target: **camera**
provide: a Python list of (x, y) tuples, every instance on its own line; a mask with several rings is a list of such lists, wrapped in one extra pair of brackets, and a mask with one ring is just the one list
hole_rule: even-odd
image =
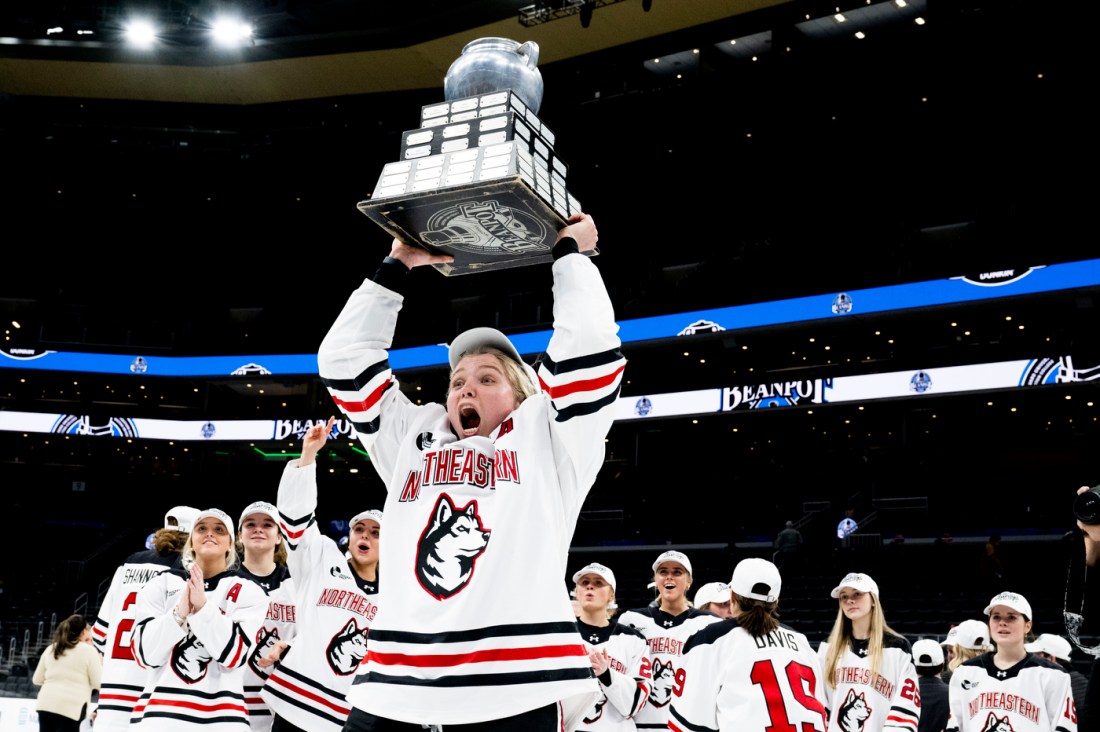
[(1100, 485), (1092, 487), (1087, 491), (1081, 493), (1075, 497), (1073, 508), (1074, 514), (1077, 520), (1087, 525), (1100, 525)]

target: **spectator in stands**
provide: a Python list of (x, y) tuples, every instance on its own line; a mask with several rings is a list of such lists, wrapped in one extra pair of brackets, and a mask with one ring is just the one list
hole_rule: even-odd
[(146, 670), (135, 661), (130, 646), (137, 611), (136, 594), (152, 577), (168, 569), (181, 569), (180, 552), (186, 544), (195, 517), (199, 514), (199, 510), (188, 506), (175, 506), (165, 513), (163, 527), (154, 532), (151, 549), (133, 553), (118, 567), (100, 607), (92, 632), (94, 645), (103, 657), (103, 669), (98, 704), (90, 716), (97, 732), (123, 732), (129, 729), (130, 716), (146, 681)]
[(948, 685), (938, 676), (944, 670), (944, 656), (942, 647), (931, 639), (920, 639), (913, 644), (913, 662), (919, 676), (921, 707), (918, 732), (943, 732), (947, 725), (949, 716), (949, 702)]
[(657, 593), (657, 605), (629, 610), (620, 615), (619, 622), (639, 630), (649, 641), (653, 666), (649, 702), (634, 718), (639, 729), (667, 728), (669, 721), (669, 705), (675, 688), (677, 675), (681, 669), (683, 649), (689, 638), (706, 626), (723, 621), (715, 615), (691, 607), (686, 594), (692, 583), (692, 568), (690, 560), (683, 552), (669, 550), (659, 555), (652, 565)]
[(793, 521), (788, 520), (785, 524), (785, 528), (778, 533), (773, 543), (775, 551), (773, 555), (773, 561), (780, 570), (785, 566), (792, 566), (800, 558), (804, 541), (801, 533), (794, 525)]
[(949, 683), (952, 674), (961, 664), (967, 661), (990, 651), (993, 647), (989, 639), (989, 630), (986, 624), (977, 620), (965, 620), (956, 627), (956, 632), (949, 662), (946, 670), (942, 675), (945, 683)]
[[(268, 612), (259, 638), (248, 660), (245, 671), (245, 700), (248, 707), (249, 724), (254, 732), (263, 732), (272, 728), (274, 718), (270, 706), (259, 696), (274, 662), (286, 648), (296, 629), (296, 617), (293, 584), (287, 567), (287, 550), (280, 531), (276, 506), (266, 501), (257, 501), (245, 508), (240, 517), (237, 540), (238, 550), (243, 556), (241, 572), (265, 590), (268, 596)], [(270, 660), (264, 658), (276, 648), (279, 653)]]
[[(1034, 642), (1025, 645), (1026, 650), (1044, 658), (1065, 668), (1070, 675), (1073, 694), (1079, 720), (1085, 713), (1087, 705), (1086, 695), (1089, 681), (1087, 677), (1073, 667), (1071, 660), (1072, 647), (1069, 641), (1060, 635), (1044, 633), (1038, 636)], [(1079, 730), (1083, 728), (1079, 723)]]
[(78, 732), (81, 722), (86, 716), (93, 691), (99, 690), (103, 663), (92, 645), (92, 629), (82, 615), (74, 614), (59, 623), (52, 643), (43, 652), (33, 676), (34, 684), (40, 686), (36, 703), (40, 732)]
[(999, 592), (1003, 587), (1005, 579), (1005, 571), (1001, 551), (1002, 536), (993, 533), (984, 545), (979, 561), (979, 574), (985, 588), (994, 593)]
[(831, 597), (838, 600), (838, 613), (828, 640), (820, 645), (818, 651), (822, 665), (831, 730), (848, 729), (856, 720), (849, 715), (860, 717), (863, 731), (882, 730), (885, 726), (916, 729), (920, 714), (917, 677), (908, 640), (887, 625), (879, 596), (878, 584), (867, 574), (854, 572), (847, 574), (831, 592)]
[(616, 610), (615, 597), (616, 579), (612, 570), (601, 563), (590, 563), (573, 574), (574, 592), (578, 607), (577, 628), (588, 649), (593, 671), (600, 683), (601, 697), (585, 715), (577, 730), (613, 730), (624, 732), (637, 729), (632, 717), (647, 703), (651, 667), (648, 643), (640, 632), (613, 620)]
[(731, 593), (730, 586), (724, 582), (712, 582), (701, 586), (694, 596), (693, 606), (700, 610), (710, 612), (724, 619), (733, 617), (731, 609)]

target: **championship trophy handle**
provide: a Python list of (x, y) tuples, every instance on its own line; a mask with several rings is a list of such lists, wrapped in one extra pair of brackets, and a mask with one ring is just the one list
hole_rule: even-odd
[(533, 41), (526, 41), (515, 50), (516, 54), (526, 58), (528, 68), (533, 69), (537, 66), (539, 55), (539, 47), (537, 43)]

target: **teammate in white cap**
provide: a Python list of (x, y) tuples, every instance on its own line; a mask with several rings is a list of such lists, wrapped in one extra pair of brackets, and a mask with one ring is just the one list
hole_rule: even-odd
[(288, 549), (288, 568), (296, 590), (293, 602), (297, 631), (289, 647), (281, 640), (268, 653), (267, 662), (279, 658), (260, 694), (275, 714), (272, 732), (340, 732), (352, 705), (348, 698), (367, 652), (367, 634), (378, 612), (381, 511), (362, 511), (351, 518), (347, 554), (333, 540), (320, 532), (316, 519), (317, 496), (316, 457), (334, 427), (334, 417), (324, 423), (311, 426), (304, 435), (300, 457), (286, 463), (278, 490), (277, 507), (281, 529)]
[(838, 600), (838, 613), (829, 638), (818, 649), (827, 690), (827, 704), (830, 714), (829, 731), (846, 732), (853, 729), (916, 732), (920, 715), (919, 681), (912, 661), (910, 643), (887, 625), (880, 599), (878, 584), (866, 573), (852, 572), (847, 574), (831, 592), (831, 597)]
[(681, 668), (684, 647), (692, 635), (708, 625), (722, 621), (716, 615), (692, 607), (687, 600), (687, 593), (692, 583), (692, 567), (689, 558), (678, 550), (668, 550), (659, 555), (652, 565), (655, 586), (658, 593), (657, 605), (629, 610), (620, 615), (619, 622), (634, 627), (648, 639), (652, 661), (649, 702), (636, 717), (638, 730), (667, 728), (669, 721), (669, 711), (673, 696), (681, 691), (682, 687), (678, 674)]
[(601, 563), (590, 563), (573, 574), (574, 592), (578, 605), (577, 627), (588, 648), (593, 670), (600, 683), (602, 695), (595, 705), (586, 713), (577, 730), (632, 732), (637, 729), (633, 717), (646, 703), (649, 691), (648, 678), (650, 663), (647, 640), (633, 628), (614, 621), (616, 581), (613, 571)]
[(243, 558), (241, 572), (251, 578), (266, 591), (269, 601), (268, 612), (245, 669), (245, 700), (249, 709), (249, 722), (252, 730), (259, 732), (271, 729), (274, 718), (270, 708), (259, 695), (269, 675), (271, 663), (264, 659), (276, 645), (289, 642), (296, 631), (296, 613), (294, 607), (294, 587), (286, 564), (287, 550), (279, 529), (278, 515), (275, 505), (265, 501), (255, 501), (243, 510), (239, 520), (237, 542)]
[(949, 690), (951, 714), (947, 729), (951, 732), (1077, 732), (1077, 717), (1069, 674), (1060, 666), (1027, 651), (1025, 640), (1032, 627), (1032, 608), (1024, 595), (1006, 590), (994, 596), (983, 611), (989, 617), (988, 628), (997, 650), (970, 660), (958, 667), (952, 676)]
[(700, 610), (712, 613), (723, 619), (733, 617), (731, 606), (731, 591), (727, 582), (712, 582), (703, 585), (697, 591), (693, 599), (693, 605)]
[(953, 628), (948, 636), (951, 641), (950, 652), (950, 659), (942, 677), (945, 683), (949, 683), (951, 676), (958, 667), (971, 659), (989, 652), (993, 649), (988, 625), (984, 622), (972, 619), (966, 619)]
[(917, 732), (943, 732), (948, 722), (949, 710), (948, 685), (938, 676), (944, 668), (944, 656), (943, 647), (932, 639), (920, 639), (914, 643), (912, 649), (913, 661), (918, 674), (921, 704), (921, 713)]
[(826, 730), (827, 718), (824, 702), (824, 685), (817, 656), (806, 636), (780, 623), (778, 608), (782, 581), (778, 568), (769, 560), (748, 557), (736, 565), (730, 582), (732, 618), (708, 626), (695, 633), (687, 643), (678, 677), (680, 688), (672, 702), (668, 726), (675, 732), (696, 732), (702, 730), (720, 730), (724, 732), (774, 732), (778, 730)]
[[(366, 674), (344, 730), (420, 729), (420, 724), (493, 725), (493, 729), (548, 730), (572, 729), (601, 693), (563, 586), (569, 545), (584, 501), (601, 467), (625, 364), (610, 299), (590, 253), (599, 238), (592, 217), (576, 213), (559, 232), (552, 252), (554, 330), (536, 371), (522, 361), (510, 339), (492, 328), (475, 328), (456, 337), (447, 351), (451, 371), (446, 403), (414, 404), (397, 385), (388, 355), (409, 278), (421, 275), (414, 271), (451, 258), (394, 240), (379, 270), (353, 293), (322, 342), (318, 353), (319, 375), (370, 455), (370, 462), (387, 487), (387, 597), (371, 630)], [(477, 206), (483, 224), (509, 231), (508, 210)], [(524, 603), (501, 602), (505, 588), (523, 588)]]
[(1086, 719), (1089, 677), (1074, 668), (1071, 657), (1073, 648), (1070, 642), (1062, 636), (1048, 633), (1040, 634), (1032, 643), (1025, 645), (1026, 650), (1061, 666), (1066, 669), (1071, 678), (1071, 685), (1077, 709), (1079, 729), (1085, 729), (1085, 724), (1081, 721)]
[(98, 707), (90, 714), (97, 732), (122, 732), (128, 729), (130, 716), (145, 683), (147, 671), (135, 662), (130, 646), (135, 622), (137, 592), (154, 576), (168, 569), (181, 567), (180, 552), (185, 545), (198, 509), (186, 506), (176, 506), (165, 513), (163, 526), (154, 533), (152, 549), (131, 554), (115, 572), (93, 627), (93, 643), (103, 656), (103, 668)]
[(234, 544), (233, 520), (224, 511), (214, 508), (199, 512), (181, 554), (185, 568), (161, 572), (144, 585), (137, 595), (137, 620), (131, 648), (138, 663), (149, 671), (147, 682), (133, 710), (129, 728), (159, 732), (180, 732), (199, 728), (213, 732), (239, 732), (247, 727), (247, 709), (244, 702), (244, 668), (269, 606), (263, 589), (238, 571), (238, 557)]

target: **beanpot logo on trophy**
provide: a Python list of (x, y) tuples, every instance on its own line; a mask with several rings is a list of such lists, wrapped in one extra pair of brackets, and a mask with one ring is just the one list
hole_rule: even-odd
[(432, 265), (447, 277), (551, 261), (557, 232), (581, 206), (567, 189), (567, 167), (554, 151), (554, 135), (538, 117), (544, 83), (537, 67), (539, 48), (532, 40), (521, 44), (505, 38), (483, 38), (467, 43), (444, 77), (444, 103), (421, 107), (420, 128), (403, 132), (399, 160), (385, 165), (370, 199), (357, 204), (358, 209), (396, 238), (433, 252), (452, 255), (454, 262)]

